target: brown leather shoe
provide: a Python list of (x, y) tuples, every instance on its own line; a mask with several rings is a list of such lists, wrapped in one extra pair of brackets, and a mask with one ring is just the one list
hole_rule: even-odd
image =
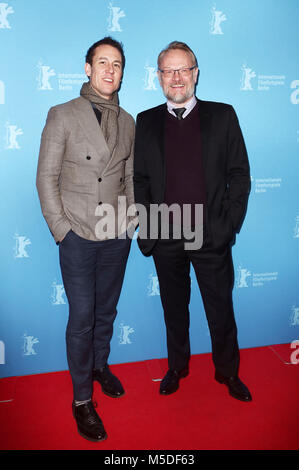
[(161, 381), (159, 393), (163, 395), (168, 395), (173, 393), (177, 391), (179, 387), (179, 383), (180, 379), (185, 377), (188, 375), (189, 371), (188, 367), (185, 367), (185, 368), (179, 371), (169, 369), (166, 374), (162, 381)]
[(228, 377), (224, 377), (223, 375), (216, 371), (215, 374), (215, 380), (222, 384), (225, 384), (228, 388), (230, 395), (235, 398), (242, 401), (248, 402), (252, 401), (252, 397), (247, 387), (242, 382), (239, 378), (238, 376)]

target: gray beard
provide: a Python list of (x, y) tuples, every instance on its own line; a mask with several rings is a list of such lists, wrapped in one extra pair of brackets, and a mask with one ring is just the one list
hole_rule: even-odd
[(192, 90), (191, 90), (184, 95), (178, 96), (173, 97), (168, 94), (165, 95), (167, 99), (168, 100), (174, 103), (179, 104), (185, 103), (187, 101), (192, 97), (194, 93), (194, 89)]

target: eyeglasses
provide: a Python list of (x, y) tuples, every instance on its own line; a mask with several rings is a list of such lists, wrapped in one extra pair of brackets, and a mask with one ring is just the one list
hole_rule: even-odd
[(192, 66), (194, 67), (185, 67), (178, 69), (158, 69), (164, 76), (168, 78), (172, 78), (174, 76), (175, 72), (178, 72), (178, 74), (185, 77), (190, 75), (192, 70), (196, 68), (196, 65)]

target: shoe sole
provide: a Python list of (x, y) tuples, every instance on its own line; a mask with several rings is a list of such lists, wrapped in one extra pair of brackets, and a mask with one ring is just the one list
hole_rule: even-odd
[(112, 394), (106, 391), (100, 382), (97, 378), (92, 379), (97, 382), (98, 382), (101, 387), (102, 391), (105, 395), (110, 397), (113, 398), (119, 398), (125, 395), (125, 390), (122, 394), (118, 395)]
[[(98, 442), (106, 440), (108, 436), (107, 435), (106, 430), (104, 437), (98, 439), (92, 438), (80, 431), (78, 425), (77, 426), (77, 430), (79, 435), (85, 439), (92, 442)], [(72, 409), (72, 413), (75, 420), (76, 422), (76, 418), (73, 410)]]
[(167, 396), (172, 394), (176, 392), (179, 388), (179, 386), (173, 390), (169, 392), (159, 391), (159, 394), (163, 396)]
[[(179, 382), (177, 388), (173, 390), (170, 392), (163, 392), (159, 391), (160, 395), (165, 396), (171, 395), (172, 394), (176, 392), (179, 388)], [(179, 377), (179, 380), (188, 376), (189, 372), (190, 371), (186, 372)]]
[(95, 439), (88, 436), (83, 433), (78, 429), (78, 434), (85, 439), (92, 442), (100, 442), (106, 440), (108, 436), (107, 435), (107, 434), (103, 437), (99, 439)]
[(218, 383), (223, 384), (224, 384), (227, 386), (229, 393), (232, 397), (240, 401), (246, 402), (250, 402), (252, 401), (252, 397), (242, 398), (241, 397), (236, 395), (230, 391), (229, 386), (226, 384), (225, 383), (225, 380), (223, 380), (215, 376), (215, 379)]
[(241, 398), (241, 397), (234, 394), (229, 391), (229, 394), (234, 398), (240, 401), (247, 402), (251, 402), (252, 400), (252, 398), (250, 397), (245, 398)]
[(125, 392), (121, 393), (123, 394), (117, 395), (111, 394), (103, 389), (103, 387), (100, 388), (102, 388), (102, 392), (107, 396), (111, 397), (112, 398), (119, 398), (125, 395)]

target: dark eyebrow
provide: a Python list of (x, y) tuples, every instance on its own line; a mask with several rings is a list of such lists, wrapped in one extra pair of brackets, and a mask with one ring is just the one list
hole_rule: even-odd
[[(109, 59), (107, 57), (101, 56), (96, 59), (97, 60), (103, 60), (103, 59), (108, 61)], [(121, 60), (116, 59), (116, 60), (113, 61), (113, 63), (117, 63), (122, 64)]]

